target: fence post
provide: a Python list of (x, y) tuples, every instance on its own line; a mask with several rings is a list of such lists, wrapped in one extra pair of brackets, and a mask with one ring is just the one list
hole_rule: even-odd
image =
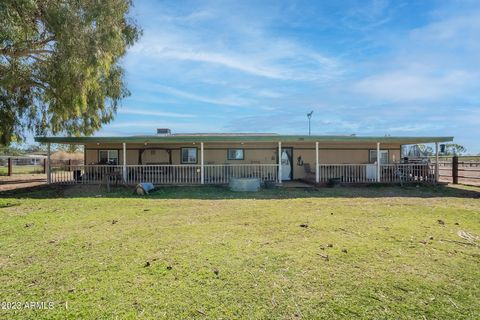
[(204, 165), (204, 143), (202, 142), (200, 143), (201, 149), (200, 159), (201, 171), (201, 184), (204, 184), (205, 182)]
[(317, 141), (315, 144), (316, 155), (316, 160), (315, 177), (316, 175), (315, 180), (318, 185), (319, 182), (319, 177), (320, 179), (319, 172), (319, 144)]
[(377, 174), (376, 181), (379, 182), (381, 181), (380, 173), (381, 175), (380, 164), (381, 157), (380, 154), (380, 142), (377, 142), (377, 147), (376, 151), (377, 155), (377, 159), (376, 176)]
[(10, 158), (8, 158), (8, 176), (12, 176), (13, 174), (13, 160), (10, 156)]
[(51, 184), (51, 144), (49, 143), (47, 143), (47, 184)]
[(452, 161), (452, 180), (453, 184), (458, 184), (458, 156), (453, 156)]
[(282, 144), (279, 140), (278, 145), (278, 183), (281, 184), (282, 184), (282, 159), (281, 161), (282, 153)]
[(439, 181), (439, 144), (437, 141), (435, 144), (435, 179), (434, 183), (437, 184)]
[(122, 159), (122, 173), (123, 183), (127, 184), (128, 181), (127, 176), (127, 157), (126, 144), (124, 141), (122, 144), (122, 152), (123, 150)]

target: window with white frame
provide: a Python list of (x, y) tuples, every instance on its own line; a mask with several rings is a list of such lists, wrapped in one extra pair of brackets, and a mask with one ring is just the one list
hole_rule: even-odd
[(185, 164), (196, 164), (197, 162), (197, 148), (182, 148), (181, 151), (181, 162)]
[[(380, 164), (388, 164), (389, 160), (389, 155), (388, 150), (380, 150)], [(370, 163), (375, 163), (377, 160), (377, 150), (369, 150), (370, 154)]]
[(244, 149), (238, 148), (240, 149), (228, 149), (227, 154), (227, 159), (230, 160), (244, 160)]
[(106, 164), (117, 165), (119, 162), (119, 154), (118, 150), (100, 150), (99, 153), (99, 164)]

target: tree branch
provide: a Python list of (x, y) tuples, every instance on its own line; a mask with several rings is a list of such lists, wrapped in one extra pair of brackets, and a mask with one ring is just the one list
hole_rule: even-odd
[(43, 60), (40, 56), (32, 55), (28, 55), (28, 57), (33, 59), (38, 62), (44, 63), (48, 61), (44, 59)]
[[(53, 50), (43, 49), (36, 49), (46, 45), (50, 42), (55, 40), (55, 36), (52, 36), (47, 38), (40, 41), (34, 42), (27, 42), (29, 41), (22, 42), (12, 45), (0, 48), (0, 55), (8, 56), (13, 57), (19, 57), (26, 56), (34, 54), (49, 53), (53, 53)], [(24, 47), (21, 49), (17, 48), (19, 47)]]
[(37, 50), (27, 49), (23, 49), (21, 50), (19, 49), (3, 48), (1, 49), (0, 50), (0, 55), (8, 56), (14, 58), (29, 56), (37, 54), (48, 53), (50, 54), (54, 52), (53, 50), (41, 49)]
[(33, 79), (29, 79), (30, 83), (34, 85), (35, 86), (39, 87), (46, 90), (48, 89), (48, 85), (45, 84), (37, 81)]

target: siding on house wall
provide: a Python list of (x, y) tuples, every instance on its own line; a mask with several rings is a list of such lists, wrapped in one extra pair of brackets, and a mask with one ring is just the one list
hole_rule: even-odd
[[(232, 143), (228, 144), (204, 144), (204, 150), (205, 164), (221, 164), (225, 163), (232, 164), (276, 164), (277, 162), (278, 144), (274, 143), (247, 143), (243, 144), (239, 143)], [(244, 149), (244, 160), (229, 160), (227, 155), (228, 149)]]
[(98, 161), (98, 151), (85, 148), (85, 164), (96, 164)]
[[(127, 163), (133, 165), (134, 165), (138, 164), (139, 150), (127, 150)], [(124, 163), (123, 162), (123, 150), (120, 150), (121, 155), (120, 156), (120, 164)]]
[[(259, 143), (204, 143), (204, 164), (276, 164), (278, 155), (278, 143)], [(139, 164), (139, 151), (144, 149), (142, 156), (142, 164), (169, 164), (169, 155), (167, 150), (171, 150), (172, 164), (181, 164), (181, 147), (198, 147), (197, 155), (200, 159), (200, 143), (183, 143), (181, 144), (150, 144), (146, 145), (140, 144), (127, 144), (127, 164), (132, 165)], [(323, 164), (362, 164), (369, 163), (369, 150), (376, 150), (376, 144), (370, 143), (319, 143), (319, 161)], [(315, 171), (315, 143), (284, 143), (281, 147), (293, 147), (293, 176), (295, 180), (305, 177), (305, 164), (310, 164), (311, 170)], [(122, 144), (86, 144), (85, 149), (86, 164), (94, 164), (98, 162), (98, 150), (111, 149), (119, 150), (119, 162), (122, 163), (123, 159)], [(400, 158), (400, 144), (381, 144), (381, 150), (389, 150), (389, 162), (398, 162)], [(227, 152), (228, 148), (244, 148), (244, 160), (227, 160)], [(297, 164), (299, 156), (302, 160), (304, 165)]]
[[(149, 150), (145, 150), (142, 155), (142, 163), (145, 164), (169, 164), (169, 158), (170, 158), (169, 154), (167, 150), (161, 150), (151, 149)], [(138, 161), (138, 153), (139, 151), (137, 149), (137, 163)]]

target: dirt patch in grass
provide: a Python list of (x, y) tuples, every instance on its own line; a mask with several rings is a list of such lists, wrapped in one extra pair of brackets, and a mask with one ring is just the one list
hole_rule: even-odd
[(46, 184), (46, 175), (42, 174), (24, 174), (22, 175), (4, 176), (0, 176), (0, 191), (14, 190), (26, 188), (30, 188), (40, 186)]

